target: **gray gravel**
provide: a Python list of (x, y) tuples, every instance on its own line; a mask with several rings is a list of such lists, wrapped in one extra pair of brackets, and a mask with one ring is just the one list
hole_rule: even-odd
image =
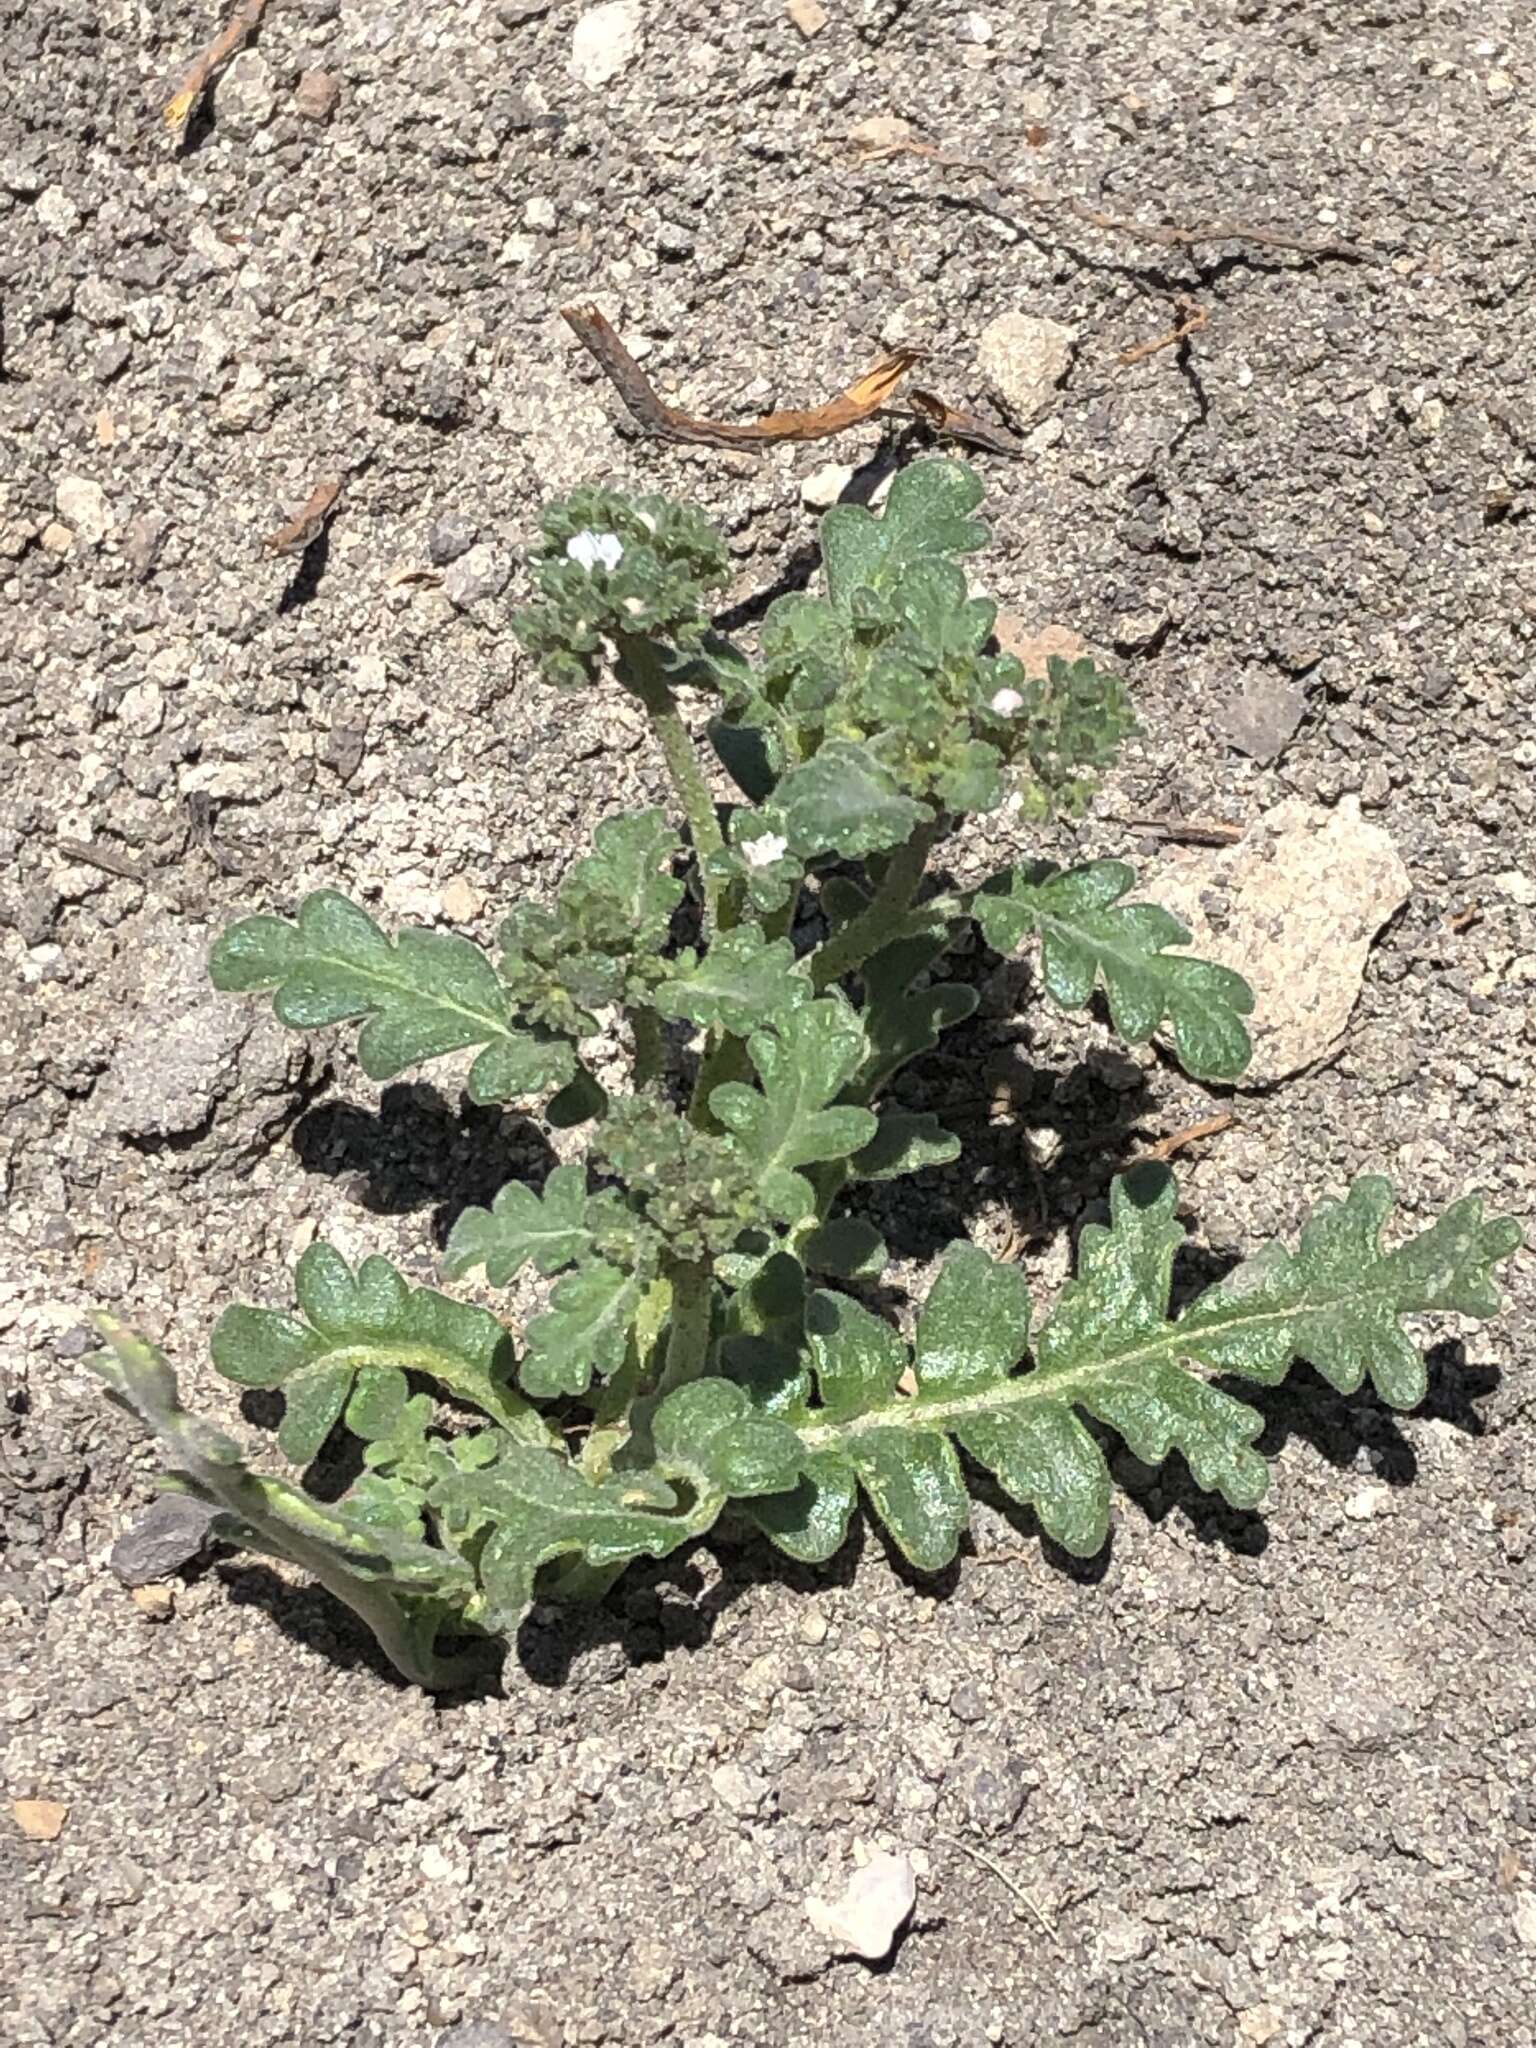
[[(946, 397), (991, 407), (977, 341), (1002, 314), (1059, 322), (1077, 341), (1017, 464), (984, 458), (997, 541), (983, 572), (1010, 612), (1120, 651), (1147, 727), (1077, 837), (996, 824), (955, 851), (965, 874), (1033, 850), (1161, 854), (1125, 817), (1251, 820), (1289, 794), (1326, 804), (1356, 792), (1413, 877), (1336, 1061), (1256, 1098), (1181, 1173), (1200, 1248), (1224, 1259), (1370, 1168), (1398, 1178), (1411, 1222), (1475, 1185), (1530, 1217), (1536, 956), (1532, 333), (1536, 51), (1524, 6), (1121, 6), (831, 0), (808, 38), (778, 4), (634, 5), (635, 46), (598, 88), (570, 68), (578, 8), (555, 0), (279, 0), (177, 153), (159, 115), (219, 8), (1, 2), (0, 303), (0, 577), (10, 649), (0, 660), (0, 1305), (6, 1796), (68, 1805), (57, 1840), (29, 1841), (5, 1816), (7, 2041), (73, 2048), (482, 2048), (839, 2041), (881, 2048), (1063, 2043), (1530, 2048), (1536, 2000), (1530, 1256), (1516, 1262), (1504, 1321), (1437, 1344), (1427, 1407), (1401, 1420), (1312, 1380), (1261, 1399), (1279, 1472), (1265, 1516), (1235, 1516), (1129, 1459), (1112, 1550), (1084, 1570), (983, 1505), (971, 1558), (937, 1585), (910, 1578), (869, 1534), (820, 1576), (724, 1541), (629, 1579), (608, 1610), (530, 1622), (501, 1689), (442, 1707), (398, 1688), (331, 1604), (251, 1560), (188, 1566), (166, 1622), (133, 1602), (108, 1560), (150, 1494), (154, 1461), (80, 1367), (88, 1307), (107, 1304), (168, 1343), (209, 1411), (249, 1433), (204, 1344), (229, 1299), (283, 1300), (292, 1256), (317, 1231), (427, 1278), (451, 1214), (548, 1158), (548, 1133), (462, 1108), (457, 1067), (380, 1092), (330, 1040), (301, 1044), (202, 989), (194, 955), (229, 917), (335, 884), (392, 918), (443, 919), (486, 938), (507, 902), (548, 892), (608, 812), (661, 797), (660, 766), (625, 707), (552, 698), (506, 633), (541, 496), (598, 477), (690, 495), (730, 534), (740, 606), (773, 585), (813, 536), (801, 479), (876, 454), (881, 430), (758, 459), (637, 443), (558, 320), (565, 299), (595, 296), (670, 397), (731, 417), (839, 390), (891, 342), (920, 340)], [(972, 1137), (971, 1164), (884, 1218), (913, 1273), (952, 1229), (998, 1244), (1033, 1217), (1032, 1143), (1051, 1216), (1026, 1249), (1045, 1297), (1124, 1151), (1224, 1104), (1087, 1020), (993, 1015), (951, 1069), (956, 1092), (1011, 1073), (1019, 1115)], [(843, 1889), (859, 1842), (912, 1855), (919, 1901), (890, 1966), (831, 1960), (802, 1903)], [(1214, 241), (1191, 254), (1099, 231), (1025, 196), (1030, 183), (1151, 221), (1247, 220), (1367, 245), (1367, 264)], [(996, 182), (913, 157), (854, 163), (848, 131), (882, 114), (996, 170)], [(327, 535), (300, 563), (259, 549), (324, 476), (350, 479)], [(1175, 324), (1181, 294), (1210, 315), (1186, 348), (1117, 361)]]

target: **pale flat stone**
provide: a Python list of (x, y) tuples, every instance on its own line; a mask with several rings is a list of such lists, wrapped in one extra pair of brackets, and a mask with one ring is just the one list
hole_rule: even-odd
[(63, 477), (56, 486), (55, 505), (60, 518), (78, 540), (87, 545), (96, 546), (111, 529), (114, 522), (110, 506), (101, 485), (86, 477)]
[(609, 0), (582, 13), (573, 30), (569, 68), (574, 78), (590, 88), (600, 88), (620, 76), (636, 58), (643, 46), (641, 10), (634, 0)]
[(873, 1961), (888, 1955), (899, 1931), (912, 1912), (916, 1899), (916, 1875), (908, 1856), (878, 1853), (852, 1875), (842, 1894), (832, 1902), (813, 1896), (805, 1900), (807, 1916), (818, 1933), (841, 1953), (851, 1953)]
[(1174, 855), (1138, 891), (1178, 916), (1192, 932), (1192, 951), (1241, 973), (1254, 989), (1257, 1009), (1249, 1022), (1255, 1057), (1238, 1086), (1265, 1086), (1328, 1058), (1341, 1046), (1357, 998), (1372, 940), (1410, 894), (1409, 874), (1385, 830), (1362, 819), (1358, 799), (1351, 795), (1331, 810), (1291, 798), (1263, 816), (1236, 846)]
[(978, 360), (983, 373), (995, 387), (1016, 422), (1022, 424), (1040, 412), (1070, 367), (1077, 340), (1076, 330), (1048, 318), (1019, 313), (999, 315), (984, 328), (978, 342)]

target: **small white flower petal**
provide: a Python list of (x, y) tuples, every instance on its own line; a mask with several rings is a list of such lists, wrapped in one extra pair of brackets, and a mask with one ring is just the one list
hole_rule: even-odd
[(623, 556), (623, 544), (615, 533), (583, 530), (570, 538), (566, 544), (566, 555), (589, 572), (600, 566), (610, 572), (617, 567)]
[(1001, 717), (1011, 717), (1024, 707), (1024, 697), (1016, 690), (1006, 686), (997, 691), (990, 701), (990, 708), (993, 713)]
[(787, 838), (770, 833), (743, 842), (740, 850), (747, 865), (754, 868), (766, 868), (784, 857), (787, 850)]

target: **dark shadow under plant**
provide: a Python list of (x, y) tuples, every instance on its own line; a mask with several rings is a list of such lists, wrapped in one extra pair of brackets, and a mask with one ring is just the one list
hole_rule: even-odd
[[(293, 919), (253, 915), (223, 935), (211, 965), (221, 989), (272, 992), (278, 1018), (301, 1030), (360, 1020), (359, 1059), (375, 1080), (471, 1048), (470, 1099), (537, 1107), (550, 1125), (590, 1127), (587, 1155), (457, 1215), (444, 1264), (505, 1286), (527, 1267), (555, 1283), (518, 1347), (498, 1317), (318, 1242), (299, 1261), (297, 1313), (233, 1306), (213, 1332), (214, 1365), (243, 1388), (281, 1391), (278, 1445), (298, 1477), (253, 1472), (236, 1444), (183, 1409), (170, 1367), (110, 1318), (99, 1370), (166, 1445), (169, 1481), (216, 1505), (226, 1541), (299, 1564), (360, 1616), (407, 1679), (446, 1688), (483, 1669), (484, 1642), (446, 1654), (442, 1639), (509, 1638), (536, 1599), (599, 1596), (632, 1559), (667, 1557), (712, 1527), (729, 1504), (791, 1558), (814, 1564), (839, 1551), (860, 1498), (910, 1566), (935, 1574), (957, 1557), (977, 1470), (1070, 1554), (1091, 1557), (1107, 1540), (1111, 1489), (1104, 1430), (1150, 1467), (1179, 1452), (1195, 1485), (1248, 1512), (1265, 1494), (1264, 1415), (1212, 1379), (1276, 1385), (1299, 1358), (1345, 1395), (1367, 1378), (1392, 1408), (1422, 1400), (1426, 1370), (1401, 1321), (1418, 1312), (1494, 1313), (1493, 1269), (1519, 1238), (1470, 1196), (1389, 1252), (1390, 1185), (1367, 1175), (1307, 1221), (1297, 1251), (1270, 1244), (1170, 1314), (1171, 1267), (1183, 1237), (1168, 1171), (1136, 1167), (1113, 1181), (1109, 1222), (1082, 1232), (1076, 1275), (1039, 1329), (1024, 1274), (965, 1241), (950, 1246), (908, 1342), (848, 1290), (881, 1274), (887, 1246), (851, 1199), (856, 1188), (955, 1160), (961, 1143), (932, 1113), (895, 1106), (890, 1082), (976, 1007), (972, 988), (942, 976), (945, 956), (972, 927), (1003, 956), (1031, 944), (1046, 996), (1077, 1009), (1102, 990), (1114, 1025), (1133, 1044), (1163, 1034), (1192, 1075), (1231, 1080), (1247, 1062), (1250, 992), (1235, 974), (1183, 952), (1189, 936), (1118, 861), (1020, 864), (971, 891), (924, 885), (931, 855), (958, 819), (1014, 798), (1027, 817), (1077, 811), (1132, 724), (1123, 685), (1085, 659), (1036, 677), (989, 648), (995, 607), (969, 595), (962, 559), (983, 545), (977, 478), (963, 464), (934, 459), (899, 474), (882, 517), (843, 504), (822, 521), (823, 595), (785, 594), (767, 610), (755, 662), (711, 632), (705, 601), (726, 575), (724, 545), (693, 511), (590, 489), (549, 508), (522, 637), (554, 685), (624, 689), (645, 709), (668, 769), (687, 837), (660, 808), (608, 819), (551, 903), (512, 909), (496, 957), (437, 929), (385, 935), (366, 912), (330, 890), (308, 896)], [(722, 815), (676, 694), (681, 684), (715, 693), (710, 740), (744, 797)], [(633, 1049), (628, 1092), (605, 1095), (582, 1051), (617, 1011)], [(301, 1483), (320, 1455), (345, 1430), (358, 1475), (332, 1500)], [(675, 916), (692, 886), (698, 944), (677, 944)], [(814, 905), (824, 937), (797, 943)]]

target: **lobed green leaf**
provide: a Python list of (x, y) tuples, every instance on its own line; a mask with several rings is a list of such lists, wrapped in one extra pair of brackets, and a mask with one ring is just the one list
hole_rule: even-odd
[(1110, 1225), (1084, 1228), (1077, 1271), (1037, 1341), (1032, 1369), (1020, 1372), (1031, 1320), (1023, 1276), (967, 1244), (952, 1249), (922, 1311), (912, 1353), (884, 1323), (842, 1296), (817, 1294), (806, 1308), (804, 1357), (785, 1329), (730, 1340), (726, 1361), (760, 1410), (797, 1430), (806, 1456), (796, 1488), (752, 1505), (750, 1513), (779, 1546), (800, 1559), (824, 1559), (841, 1543), (860, 1489), (905, 1556), (927, 1570), (951, 1560), (969, 1515), (958, 1448), (984, 1467), (1070, 1551), (1091, 1555), (1108, 1533), (1109, 1469), (1081, 1414), (1107, 1424), (1147, 1464), (1180, 1451), (1198, 1485), (1247, 1510), (1263, 1500), (1269, 1472), (1256, 1447), (1264, 1418), (1196, 1373), (1198, 1368), (1274, 1383), (1300, 1357), (1348, 1392), (1368, 1373), (1385, 1401), (1404, 1406), (1423, 1397), (1423, 1364), (1400, 1325), (1405, 1315), (1442, 1310), (1485, 1316), (1499, 1307), (1493, 1269), (1520, 1241), (1516, 1223), (1484, 1217), (1478, 1197), (1466, 1197), (1420, 1235), (1390, 1253), (1380, 1247), (1391, 1189), (1375, 1176), (1358, 1180), (1342, 1203), (1324, 1205), (1305, 1227), (1298, 1252), (1274, 1246), (1204, 1293), (1176, 1320), (1168, 1316), (1173, 1256), (1183, 1238), (1172, 1175), (1146, 1166), (1113, 1182)]
[(831, 851), (848, 859), (904, 845), (918, 825), (931, 820), (932, 810), (903, 792), (892, 773), (867, 745), (851, 740), (830, 739), (810, 760), (789, 770), (775, 788), (774, 805), (793, 853), (803, 861)]
[(961, 1152), (960, 1139), (942, 1128), (932, 1111), (882, 1110), (874, 1138), (850, 1160), (850, 1172), (853, 1178), (871, 1181), (890, 1179), (954, 1161)]
[(761, 1082), (760, 1090), (733, 1081), (717, 1086), (709, 1096), (710, 1111), (733, 1136), (742, 1157), (755, 1174), (765, 1212), (787, 1223), (799, 1222), (815, 1211), (815, 1191), (799, 1167), (844, 1159), (871, 1141), (878, 1121), (868, 1109), (835, 1103), (867, 1052), (867, 1040), (856, 1014), (846, 1000), (835, 993), (779, 1015), (770, 1027), (751, 1033), (747, 1050)]
[(295, 1274), (300, 1316), (241, 1304), (226, 1310), (214, 1328), (211, 1345), (214, 1364), (224, 1376), (244, 1386), (283, 1389), (286, 1415), (278, 1440), (287, 1455), (302, 1463), (315, 1456), (346, 1403), (355, 1376), (383, 1368), (429, 1375), (454, 1397), (472, 1403), (523, 1441), (546, 1441), (547, 1427), (512, 1385), (516, 1362), (508, 1332), (495, 1316), (426, 1287), (412, 1287), (385, 1258), (370, 1256), (354, 1271), (333, 1247), (319, 1240), (304, 1252)]
[(274, 1011), (281, 1022), (304, 1031), (358, 1018), (366, 1019), (358, 1041), (359, 1058), (370, 1079), (388, 1080), (412, 1064), (476, 1045), (483, 1048), (470, 1073), (468, 1091), (475, 1102), (488, 1103), (546, 1092), (572, 1079), (576, 1056), (566, 1041), (517, 1028), (507, 993), (487, 956), (463, 937), (422, 928), (407, 928), (392, 942), (368, 914), (336, 892), (322, 889), (306, 897), (294, 922), (263, 915), (240, 920), (218, 939), (209, 962), (214, 986), (229, 991), (274, 990)]
[(554, 1289), (549, 1308), (530, 1323), (520, 1377), (527, 1393), (541, 1399), (584, 1393), (594, 1377), (607, 1378), (623, 1364), (630, 1329), (644, 1288), (639, 1276), (596, 1257), (583, 1259)]
[(663, 981), (655, 991), (654, 1005), (660, 1014), (743, 1036), (779, 1012), (811, 998), (809, 979), (797, 969), (793, 947), (789, 939), (766, 940), (756, 925), (743, 925), (719, 937), (702, 960), (691, 960), (685, 970)]
[(1164, 949), (1189, 945), (1191, 935), (1175, 917), (1155, 904), (1120, 902), (1136, 878), (1127, 864), (1103, 859), (1066, 872), (1046, 862), (1009, 870), (987, 882), (970, 906), (988, 944), (1010, 954), (1030, 932), (1039, 935), (1042, 947), (1042, 980), (1049, 995), (1064, 1008), (1083, 1008), (1102, 977), (1115, 1027), (1130, 1044), (1145, 1043), (1168, 1020), (1181, 1064), (1196, 1078), (1234, 1080), (1251, 1058), (1251, 1042), (1242, 1020), (1254, 1009), (1253, 993), (1239, 975), (1217, 964)]
[(553, 1168), (540, 1193), (517, 1181), (506, 1184), (494, 1197), (490, 1208), (466, 1206), (451, 1228), (443, 1262), (445, 1272), (454, 1278), (482, 1266), (491, 1285), (508, 1286), (527, 1263), (546, 1277), (574, 1263), (590, 1249), (593, 1235), (588, 1222), (587, 1174), (583, 1165), (572, 1163)]

